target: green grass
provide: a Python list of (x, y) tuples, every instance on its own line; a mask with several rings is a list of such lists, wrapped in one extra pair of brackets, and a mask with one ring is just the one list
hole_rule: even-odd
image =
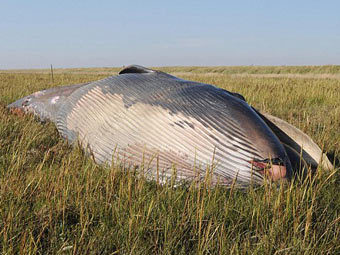
[(109, 168), (96, 165), (78, 148), (72, 148), (60, 138), (52, 123), (40, 124), (31, 116), (19, 117), (8, 112), (5, 105), (23, 96), (48, 87), (84, 82), (104, 78), (107, 72), (116, 73), (118, 69), (101, 69), (55, 70), (54, 84), (48, 72), (0, 72), (0, 249), (2, 254), (197, 254), (340, 254), (340, 177), (339, 173), (340, 147), (340, 80), (336, 78), (270, 77), (239, 76), (230, 74), (254, 73), (278, 73), (299, 74), (307, 72), (311, 74), (339, 74), (340, 66), (309, 67), (176, 67), (159, 69), (179, 74), (182, 78), (213, 84), (244, 95), (248, 102), (260, 110), (273, 114), (290, 122), (308, 134), (328, 153), (337, 169), (330, 172), (320, 170), (315, 177), (276, 185), (268, 183), (261, 187), (251, 187), (246, 190), (218, 187), (212, 188), (205, 182), (199, 187), (189, 185), (174, 188), (171, 183), (161, 186), (154, 182), (147, 181), (135, 171), (125, 171), (117, 164)]

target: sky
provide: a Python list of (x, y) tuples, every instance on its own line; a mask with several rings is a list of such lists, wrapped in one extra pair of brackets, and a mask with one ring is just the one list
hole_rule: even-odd
[(17, 69), (48, 68), (52, 64), (54, 68), (89, 67), (118, 67), (134, 64), (149, 66), (174, 66), (259, 65), (317, 65), (340, 64), (340, 1), (321, 0), (251, 1), (212, 1), (175, 0), (163, 1), (143, 0), (115, 1), (61, 0), (57, 1), (41, 0), (20, 1), (12, 0), (0, 0), (0, 69)]

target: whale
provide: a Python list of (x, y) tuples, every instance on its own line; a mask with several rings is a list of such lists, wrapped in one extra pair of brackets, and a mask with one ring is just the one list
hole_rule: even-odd
[(118, 75), (111, 76), (98, 81), (52, 88), (36, 92), (6, 106), (12, 111), (34, 114), (42, 122), (49, 121), (53, 122), (61, 136), (73, 144), (79, 144), (99, 164), (112, 164), (115, 160), (127, 168), (136, 168), (148, 178), (164, 183), (175, 177), (176, 182), (200, 181), (208, 179), (212, 185), (229, 185), (248, 186), (252, 184), (262, 184), (267, 180), (275, 181), (290, 180), (294, 174), (310, 168), (314, 171), (320, 166), (326, 169), (333, 169), (332, 164), (316, 143), (307, 135), (289, 123), (274, 116), (259, 111), (248, 104), (242, 95), (208, 84), (185, 80), (163, 72), (136, 65), (131, 65), (121, 70)]

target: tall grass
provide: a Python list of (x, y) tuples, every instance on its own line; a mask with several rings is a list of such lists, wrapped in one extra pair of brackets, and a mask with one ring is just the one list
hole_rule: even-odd
[[(191, 73), (182, 74), (182, 78), (213, 84), (244, 95), (253, 106), (287, 120), (307, 133), (328, 153), (337, 168), (332, 172), (320, 171), (313, 177), (288, 183), (266, 183), (260, 187), (250, 187), (245, 190), (222, 187), (210, 187), (208, 182), (202, 182), (199, 186), (190, 184), (174, 187), (172, 182), (162, 185), (147, 180), (132, 168), (128, 172), (116, 163), (111, 167), (98, 166), (77, 147), (73, 148), (60, 138), (52, 123), (40, 124), (31, 116), (17, 116), (8, 112), (5, 105), (20, 97), (44, 88), (65, 84), (84, 82), (105, 77), (97, 74), (55, 73), (53, 84), (48, 74), (31, 73), (23, 74), (1, 73), (0, 78), (0, 248), (3, 254), (236, 254), (340, 254), (340, 178), (339, 173), (340, 129), (340, 81), (335, 79), (270, 78), (238, 77), (227, 75), (197, 75), (194, 68)], [(178, 68), (177, 72), (186, 72)]]

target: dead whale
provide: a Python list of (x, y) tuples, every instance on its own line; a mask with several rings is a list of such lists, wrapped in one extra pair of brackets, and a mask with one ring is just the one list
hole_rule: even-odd
[(207, 173), (211, 173), (211, 184), (230, 185), (234, 182), (242, 187), (252, 183), (259, 184), (267, 177), (273, 180), (290, 179), (294, 171), (301, 162), (315, 168), (320, 164), (326, 168), (332, 168), (332, 165), (319, 148), (307, 135), (284, 121), (269, 115), (263, 115), (247, 104), (242, 96), (211, 85), (181, 79), (165, 73), (134, 65), (123, 69), (118, 75), (93, 82), (49, 89), (37, 92), (7, 106), (11, 109), (17, 109), (34, 114), (44, 121), (48, 120), (54, 122), (61, 136), (74, 144), (77, 140), (85, 150), (93, 155), (94, 160), (100, 164), (109, 164), (117, 157), (123, 165), (140, 167), (149, 178), (165, 181), (175, 174), (178, 181), (197, 180), (206, 178)]

